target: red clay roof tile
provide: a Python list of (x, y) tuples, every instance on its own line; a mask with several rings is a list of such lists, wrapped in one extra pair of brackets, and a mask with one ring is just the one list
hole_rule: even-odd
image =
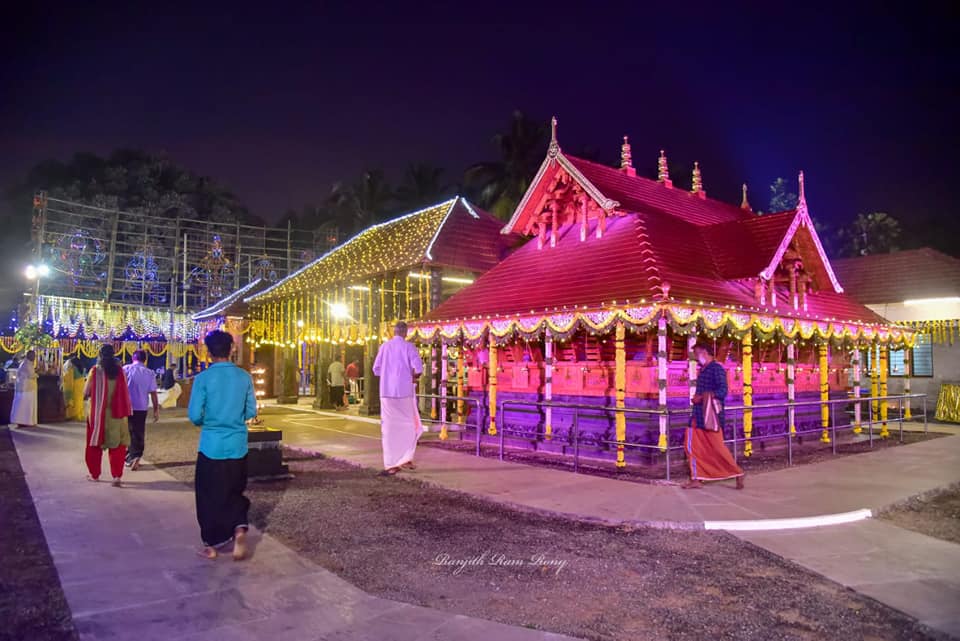
[(914, 299), (960, 296), (960, 260), (930, 248), (923, 248), (892, 253), (834, 260), (832, 264), (842, 285), (849, 295), (864, 304), (874, 304), (898, 302)]

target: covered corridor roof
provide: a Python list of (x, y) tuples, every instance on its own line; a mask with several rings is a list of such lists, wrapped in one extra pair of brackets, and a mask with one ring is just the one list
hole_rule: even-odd
[(482, 273), (497, 264), (504, 254), (510, 239), (500, 234), (502, 222), (458, 196), (452, 199), (368, 228), (287, 277), (245, 300), (255, 304), (317, 291), (336, 283), (361, 282), (376, 275), (422, 266), (442, 266)]

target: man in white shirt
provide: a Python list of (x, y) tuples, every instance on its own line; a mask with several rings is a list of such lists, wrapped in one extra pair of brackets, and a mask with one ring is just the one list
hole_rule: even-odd
[(331, 363), (328, 369), (328, 383), (330, 387), (330, 399), (335, 408), (339, 410), (344, 407), (345, 377), (345, 369), (339, 354)]
[(394, 475), (403, 468), (416, 469), (413, 460), (417, 442), (423, 431), (416, 400), (416, 384), (423, 371), (423, 364), (417, 348), (406, 340), (408, 326), (402, 321), (395, 324), (395, 336), (380, 347), (373, 366), (373, 373), (380, 377), (381, 417), (381, 429), (384, 466), (384, 475)]

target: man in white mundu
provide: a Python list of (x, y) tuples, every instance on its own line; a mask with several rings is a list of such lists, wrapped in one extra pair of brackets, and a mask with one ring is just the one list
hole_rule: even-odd
[(406, 340), (407, 324), (401, 321), (396, 323), (393, 338), (380, 347), (373, 366), (373, 373), (380, 377), (381, 417), (381, 429), (384, 466), (384, 474), (393, 475), (402, 469), (415, 469), (413, 461), (417, 442), (423, 431), (416, 399), (416, 384), (423, 371), (423, 364), (417, 348)]
[(26, 354), (18, 369), (14, 397), (10, 416), (11, 423), (21, 427), (36, 426), (38, 422), (38, 377), (35, 370), (36, 353), (31, 349)]

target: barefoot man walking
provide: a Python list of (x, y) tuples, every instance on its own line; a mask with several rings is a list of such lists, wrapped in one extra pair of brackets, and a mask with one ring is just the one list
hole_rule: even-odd
[(252, 379), (249, 374), (229, 360), (234, 339), (224, 331), (211, 331), (204, 339), (213, 363), (195, 378), (188, 407), (189, 420), (201, 428), (195, 478), (196, 511), (204, 546), (199, 555), (211, 559), (217, 558), (219, 548), (234, 541), (233, 560), (243, 560), (247, 554), (246, 540), (250, 500), (244, 495), (247, 482), (248, 429), (245, 422), (258, 414)]
[(373, 366), (373, 373), (380, 377), (382, 447), (384, 464), (384, 475), (395, 475), (401, 468), (416, 469), (413, 460), (417, 442), (423, 431), (416, 400), (416, 383), (423, 371), (423, 364), (416, 347), (406, 340), (407, 324), (401, 321), (396, 323), (393, 338), (380, 347)]
[(713, 347), (704, 343), (697, 343), (694, 348), (694, 353), (701, 367), (697, 380), (691, 419), (685, 435), (685, 448), (690, 469), (690, 481), (684, 485), (684, 489), (699, 489), (704, 481), (715, 481), (735, 478), (738, 490), (744, 488), (744, 473), (735, 463), (729, 450), (723, 442), (724, 404), (728, 390), (727, 375), (723, 367), (715, 361)]

